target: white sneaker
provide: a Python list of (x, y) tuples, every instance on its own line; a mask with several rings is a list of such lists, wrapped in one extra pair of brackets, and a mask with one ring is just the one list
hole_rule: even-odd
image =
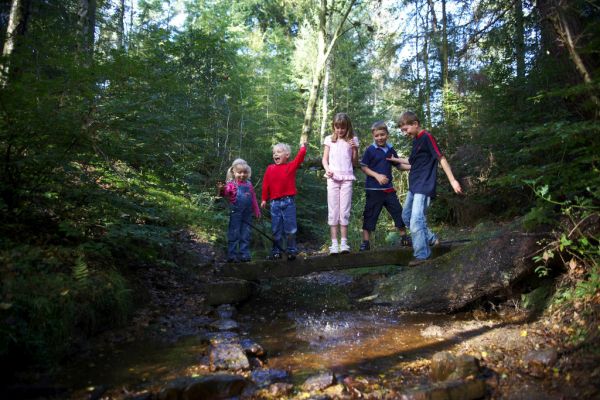
[(350, 252), (350, 246), (346, 243), (342, 243), (340, 246), (340, 251), (342, 254), (346, 254)]
[(331, 255), (338, 254), (339, 252), (339, 247), (337, 242), (334, 242), (329, 248), (329, 254)]

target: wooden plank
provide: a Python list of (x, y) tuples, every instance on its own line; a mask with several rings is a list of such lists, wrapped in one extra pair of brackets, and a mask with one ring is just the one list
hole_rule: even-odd
[[(319, 272), (386, 265), (407, 265), (413, 258), (413, 251), (411, 247), (405, 248), (391, 248), (337, 255), (323, 255), (306, 257), (298, 256), (294, 261), (280, 260), (275, 261), (269, 260), (259, 260), (247, 263), (227, 263), (217, 272), (217, 276), (230, 277), (253, 281), (261, 279), (291, 277), (305, 275), (315, 272)], [(452, 249), (452, 244), (442, 244), (432, 248), (432, 257), (436, 257), (446, 253)]]

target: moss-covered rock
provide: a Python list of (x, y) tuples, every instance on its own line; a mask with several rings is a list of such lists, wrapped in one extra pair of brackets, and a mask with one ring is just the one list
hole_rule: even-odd
[(534, 271), (531, 257), (537, 245), (538, 235), (525, 232), (515, 224), (496, 233), (491, 237), (475, 240), (446, 254), (414, 267), (406, 267), (397, 274), (380, 280), (374, 289), (375, 302), (380, 304), (391, 303), (405, 310), (416, 311), (441, 312), (457, 310), (485, 296), (493, 294), (510, 287), (526, 275)]

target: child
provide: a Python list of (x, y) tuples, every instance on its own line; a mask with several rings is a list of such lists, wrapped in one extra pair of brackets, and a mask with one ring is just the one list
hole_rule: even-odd
[(297, 230), (295, 197), (297, 193), (296, 186), (296, 172), (306, 155), (306, 142), (303, 142), (295, 158), (288, 163), (291, 152), (289, 145), (281, 143), (274, 145), (272, 150), (274, 163), (268, 166), (263, 179), (261, 207), (266, 208), (266, 202), (270, 200), (271, 221), (274, 240), (270, 259), (280, 259), (284, 235), (286, 236), (287, 254), (288, 261), (296, 258), (297, 252), (295, 234)]
[(409, 175), (409, 192), (404, 205), (403, 220), (410, 228), (412, 238), (415, 260), (408, 265), (417, 265), (430, 257), (431, 251), (429, 246), (440, 243), (435, 234), (427, 228), (426, 212), (431, 200), (435, 197), (436, 188), (437, 166), (439, 161), (454, 191), (458, 194), (463, 193), (460, 184), (455, 178), (449, 164), (444, 155), (440, 152), (435, 139), (430, 133), (421, 128), (419, 119), (415, 113), (407, 111), (400, 116), (396, 125), (407, 135), (413, 139), (412, 149), (409, 160), (411, 167)]
[(218, 183), (219, 193), (230, 201), (230, 217), (227, 238), (228, 236), (227, 262), (248, 262), (251, 260), (249, 248), (250, 244), (252, 213), (256, 218), (260, 218), (260, 211), (253, 186), (249, 180), (251, 176), (251, 169), (247, 162), (242, 159), (235, 159), (228, 170), (226, 176), (226, 184)]
[[(347, 240), (349, 219), (351, 207), (353, 181), (356, 179), (353, 173), (353, 164), (357, 163), (359, 141), (355, 136), (349, 116), (344, 113), (339, 113), (334, 116), (332, 124), (333, 134), (325, 138), (322, 162), (327, 180), (328, 220), (332, 244), (329, 248), (329, 254), (349, 253), (350, 249)], [(338, 224), (340, 227), (341, 243), (338, 245), (337, 232)]]
[(387, 143), (389, 134), (387, 126), (384, 121), (377, 121), (371, 127), (374, 143), (366, 149), (360, 163), (362, 171), (367, 175), (365, 184), (366, 194), (366, 199), (363, 217), (363, 241), (360, 247), (360, 251), (370, 250), (370, 232), (375, 230), (377, 221), (382, 208), (385, 207), (393, 218), (395, 226), (402, 237), (401, 245), (409, 245), (410, 240), (406, 234), (405, 225), (402, 219), (402, 208), (392, 184), (392, 163), (396, 164), (400, 170), (410, 170), (410, 165), (406, 159), (400, 159), (391, 145)]

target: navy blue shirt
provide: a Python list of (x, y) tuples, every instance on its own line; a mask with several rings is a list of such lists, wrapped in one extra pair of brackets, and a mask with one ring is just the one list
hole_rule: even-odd
[(377, 173), (386, 175), (388, 179), (388, 183), (385, 185), (380, 185), (376, 179), (367, 175), (365, 186), (365, 190), (384, 190), (393, 188), (392, 177), (392, 163), (386, 159), (392, 156), (396, 158), (399, 156), (390, 144), (386, 144), (386, 147), (379, 147), (374, 143), (366, 149), (360, 163), (361, 165), (367, 167)]
[(437, 165), (443, 155), (439, 149), (435, 139), (427, 130), (422, 130), (413, 141), (412, 151), (409, 157), (409, 161), (411, 168), (409, 174), (409, 190), (414, 194), (423, 194), (430, 197), (435, 197), (436, 193)]

